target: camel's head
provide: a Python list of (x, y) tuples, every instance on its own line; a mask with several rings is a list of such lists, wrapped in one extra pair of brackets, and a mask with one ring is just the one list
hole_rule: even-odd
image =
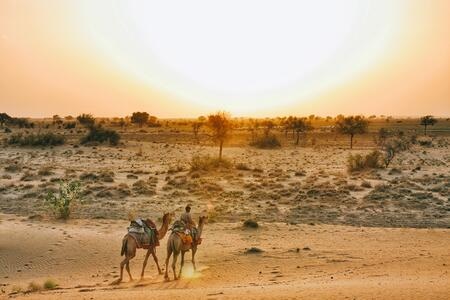
[(209, 216), (200, 216), (199, 219), (199, 226), (203, 224), (207, 223), (208, 217)]
[(172, 212), (166, 212), (168, 213), (164, 213), (163, 217), (162, 221), (163, 219), (163, 223), (165, 223), (170, 224), (171, 222), (174, 217), (174, 213)]

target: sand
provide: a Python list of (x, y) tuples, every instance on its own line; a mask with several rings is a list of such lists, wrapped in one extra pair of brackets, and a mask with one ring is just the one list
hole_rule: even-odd
[[(73, 220), (66, 223), (56, 222), (34, 221), (9, 215), (1, 215), (0, 232), (0, 283), (3, 297), (31, 299), (152, 299), (160, 298), (181, 299), (187, 297), (194, 299), (293, 299), (447, 299), (450, 292), (450, 229), (369, 228), (333, 225), (290, 225), (282, 223), (262, 223), (259, 229), (243, 229), (242, 223), (223, 223), (205, 224), (204, 240), (197, 254), (199, 272), (193, 273), (188, 259), (184, 276), (181, 280), (165, 282), (162, 275), (158, 275), (153, 261), (148, 264), (145, 280), (129, 283), (126, 275), (124, 283), (118, 286), (110, 286), (111, 282), (117, 277), (118, 271), (121, 236), (125, 233), (127, 222), (114, 220)], [(26, 293), (13, 293), (20, 287), (25, 291), (30, 282), (41, 283), (50, 277), (59, 285), (57, 290)], [(139, 277), (144, 250), (139, 250), (137, 257), (130, 265), (135, 279)], [(157, 250), (159, 261), (164, 262), (167, 236)], [(258, 254), (245, 253), (249, 247), (257, 247), (264, 251)]]

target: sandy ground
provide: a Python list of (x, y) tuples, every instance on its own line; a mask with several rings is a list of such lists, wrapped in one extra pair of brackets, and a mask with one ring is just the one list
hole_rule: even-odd
[[(276, 299), (447, 299), (450, 294), (450, 229), (369, 228), (334, 225), (292, 225), (280, 223), (265, 223), (257, 230), (245, 229), (238, 223), (215, 223), (205, 225), (204, 239), (197, 256), (199, 271), (194, 274), (188, 258), (183, 278), (178, 281), (165, 282), (163, 276), (158, 275), (154, 263), (148, 263), (145, 280), (129, 283), (126, 275), (124, 283), (118, 286), (108, 285), (117, 277), (121, 237), (125, 232), (127, 222), (114, 220), (72, 220), (66, 223), (30, 220), (26, 218), (3, 214), (0, 220), (0, 297), (32, 299), (152, 299), (160, 298), (171, 299)], [(58, 290), (27, 293), (12, 291), (26, 291), (30, 282), (42, 283), (50, 277), (59, 284)], [(131, 263), (132, 275), (138, 279), (144, 252), (142, 249)], [(166, 236), (158, 250), (158, 256), (161, 263), (165, 260)], [(249, 247), (257, 247), (265, 251), (258, 254), (245, 253)]]

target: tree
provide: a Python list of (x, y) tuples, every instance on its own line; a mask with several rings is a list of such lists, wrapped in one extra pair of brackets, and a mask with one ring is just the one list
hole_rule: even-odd
[(149, 116), (147, 123), (149, 127), (158, 127), (162, 126), (158, 123), (158, 120), (156, 116)]
[(348, 134), (350, 137), (350, 149), (352, 149), (353, 143), (353, 139), (355, 134), (363, 134), (367, 132), (368, 130), (368, 121), (362, 116), (348, 116), (350, 117), (339, 118), (336, 122), (336, 128), (338, 132), (344, 134)]
[(393, 137), (386, 140), (385, 144), (383, 145), (383, 149), (385, 153), (384, 158), (385, 167), (387, 168), (392, 161), (398, 153), (406, 150), (410, 148), (410, 143), (406, 138), (396, 136), (398, 137)]
[(298, 145), (299, 144), (300, 134), (303, 133), (304, 133), (312, 129), (312, 126), (310, 121), (309, 121), (305, 118), (295, 118), (292, 122), (292, 127), (294, 131), (295, 129), (296, 135), (296, 143), (294, 144)]
[(140, 128), (145, 124), (148, 122), (150, 116), (149, 115), (147, 112), (133, 112), (133, 113), (131, 117), (131, 122), (135, 124), (138, 124)]
[(264, 120), (262, 123), (264, 135), (267, 138), (269, 135), (271, 130), (275, 127), (275, 123), (271, 120)]
[(78, 116), (77, 117), (77, 121), (82, 125), (88, 128), (92, 128), (94, 126), (95, 122), (95, 121), (94, 117), (90, 114), (82, 114)]
[(391, 132), (383, 127), (379, 129), (378, 134), (376, 138), (376, 143), (380, 146), (384, 146), (385, 143), (387, 139), (391, 134)]
[(205, 117), (202, 116), (197, 119), (197, 120), (192, 123), (192, 127), (194, 135), (195, 138), (198, 143), (198, 133), (200, 129), (204, 124), (205, 120)]
[(52, 117), (52, 121), (53, 125), (59, 125), (63, 124), (63, 122), (62, 118), (58, 115), (53, 115)]
[(5, 123), (9, 122), (12, 118), (6, 113), (0, 113), (0, 127), (3, 127)]
[(225, 140), (229, 138), (230, 133), (232, 129), (232, 123), (230, 119), (230, 115), (225, 112), (219, 112), (208, 116), (207, 124), (212, 132), (212, 137), (215, 142), (219, 144), (219, 159), (223, 158), (222, 157), (222, 151)]
[(428, 115), (423, 117), (420, 120), (420, 125), (424, 126), (424, 134), (427, 135), (427, 126), (432, 126), (437, 123), (437, 119), (430, 115)]

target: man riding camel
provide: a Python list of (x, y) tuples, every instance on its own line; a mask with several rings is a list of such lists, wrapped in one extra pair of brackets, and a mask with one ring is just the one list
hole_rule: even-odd
[(185, 207), (185, 211), (180, 217), (180, 221), (182, 221), (184, 223), (186, 231), (185, 229), (185, 233), (187, 234), (189, 234), (191, 233), (193, 240), (196, 240), (196, 223), (194, 222), (190, 213), (191, 210), (191, 206), (189, 204)]

